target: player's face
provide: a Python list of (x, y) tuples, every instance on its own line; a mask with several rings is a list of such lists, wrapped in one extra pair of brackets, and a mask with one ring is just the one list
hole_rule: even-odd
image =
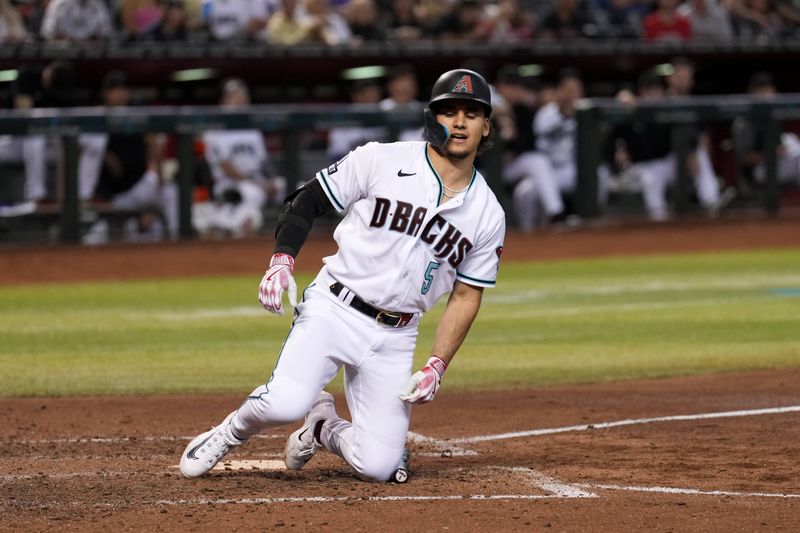
[(466, 100), (452, 100), (441, 103), (437, 109), (437, 121), (447, 127), (450, 133), (450, 137), (443, 147), (447, 157), (454, 159), (464, 159), (475, 155), (482, 138), (490, 134), (490, 123), (489, 118), (485, 116), (483, 108), (480, 104)]

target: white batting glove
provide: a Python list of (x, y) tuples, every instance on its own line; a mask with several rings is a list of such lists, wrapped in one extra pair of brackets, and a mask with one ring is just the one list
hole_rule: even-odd
[(431, 401), (434, 397), (439, 388), (442, 377), (448, 365), (440, 358), (435, 355), (430, 357), (425, 367), (413, 374), (399, 395), (399, 398), (409, 404), (424, 403)]
[(297, 304), (297, 287), (292, 275), (294, 264), (294, 260), (289, 254), (277, 253), (272, 256), (269, 267), (262, 279), (259, 288), (258, 297), (259, 301), (266, 310), (275, 314), (284, 315), (284, 310), (282, 304), (282, 295), (285, 290), (287, 293), (289, 302), (294, 308)]

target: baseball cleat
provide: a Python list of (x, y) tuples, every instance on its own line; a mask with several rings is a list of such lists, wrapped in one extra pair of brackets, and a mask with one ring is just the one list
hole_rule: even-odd
[(337, 417), (333, 397), (329, 392), (321, 391), (305, 419), (304, 425), (293, 433), (288, 438), (285, 450), (285, 463), (288, 469), (297, 470), (304, 467), (322, 445), (314, 436), (314, 431), (318, 423), (327, 419)]
[(192, 478), (202, 476), (212, 469), (232, 448), (243, 443), (245, 441), (232, 441), (225, 436), (225, 429), (237, 411), (233, 411), (221, 424), (195, 437), (187, 446), (181, 458), (180, 469), (183, 475), (188, 478)]

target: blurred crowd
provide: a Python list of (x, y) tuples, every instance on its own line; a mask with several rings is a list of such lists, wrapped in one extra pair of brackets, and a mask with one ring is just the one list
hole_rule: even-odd
[[(529, 232), (539, 227), (576, 223), (577, 167), (575, 114), (578, 101), (586, 95), (581, 73), (569, 68), (543, 75), (509, 63), (487, 78), (492, 84), (493, 120), (499, 142), (500, 175), (488, 174), (516, 229)], [(78, 193), (84, 208), (126, 212), (125, 231), (127, 240), (156, 240), (178, 236), (176, 139), (172, 135), (116, 132), (79, 134)], [(241, 237), (259, 232), (265, 222), (265, 209), (280, 206), (288, 190), (287, 180), (280, 174), (268, 136), (256, 129), (207, 131), (195, 137), (193, 227), (203, 237)], [(621, 195), (639, 195), (647, 217), (658, 222), (672, 217), (670, 196), (679, 173), (672, 128), (668, 125), (634, 121), (604, 130), (603, 160), (597, 171), (599, 205), (605, 210)], [(765, 154), (766, 125), (741, 118), (726, 126), (724, 135), (700, 123), (692, 130), (686, 170), (692, 184), (695, 209), (716, 217), (732, 200), (763, 192), (766, 177)], [(25, 176), (24, 195), (13, 214), (23, 214), (58, 205), (63, 173), (63, 153), (56, 139), (39, 133), (20, 136), (0, 135), (0, 169), (15, 164)], [(350, 102), (373, 106), (388, 113), (411, 105), (416, 110), (427, 100), (412, 64), (397, 64), (380, 76), (350, 81)], [(678, 58), (646, 70), (619, 91), (616, 98), (622, 105), (634, 107), (641, 103), (662, 102), (693, 95), (696, 66), (688, 59)], [(21, 69), (12, 103), (16, 109), (70, 106), (74, 76), (68, 62), (55, 61), (40, 71)], [(356, 147), (370, 141), (422, 140), (422, 129), (392, 132), (385, 128), (351, 125), (307, 134), (314, 139), (303, 144), (304, 157), (317, 152), (319, 169), (336, 161)], [(800, 187), (800, 139), (788, 129), (781, 134), (777, 154), (777, 173), (781, 186)], [(110, 109), (135, 105), (132, 90), (127, 75), (120, 70), (107, 73), (98, 92), (98, 104)], [(227, 78), (218, 85), (218, 104), (222, 109), (241, 110), (251, 105), (250, 89), (245, 79)], [(774, 99), (779, 90), (769, 72), (756, 72), (747, 88), (756, 99)], [(106, 242), (109, 235), (108, 221), (101, 218), (85, 234), (84, 243)], [(480, 61), (464, 65), (481, 71)], [(279, 152), (283, 140), (272, 138)]]
[(364, 42), (406, 42), (421, 41), (512, 43), (587, 38), (625, 38), (664, 42), (721, 41), (736, 39), (764, 41), (779, 37), (800, 35), (800, 0), (381, 0), (0, 0), (0, 42), (126, 40), (180, 41), (184, 40), (257, 41), (289, 46), (307, 43), (356, 46)]

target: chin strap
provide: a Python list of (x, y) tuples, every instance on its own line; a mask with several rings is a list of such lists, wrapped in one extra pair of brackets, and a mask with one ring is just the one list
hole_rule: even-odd
[(429, 106), (424, 109), (425, 135), (426, 140), (436, 147), (441, 147), (446, 143), (449, 137), (449, 132), (448, 128), (437, 121), (436, 116)]

